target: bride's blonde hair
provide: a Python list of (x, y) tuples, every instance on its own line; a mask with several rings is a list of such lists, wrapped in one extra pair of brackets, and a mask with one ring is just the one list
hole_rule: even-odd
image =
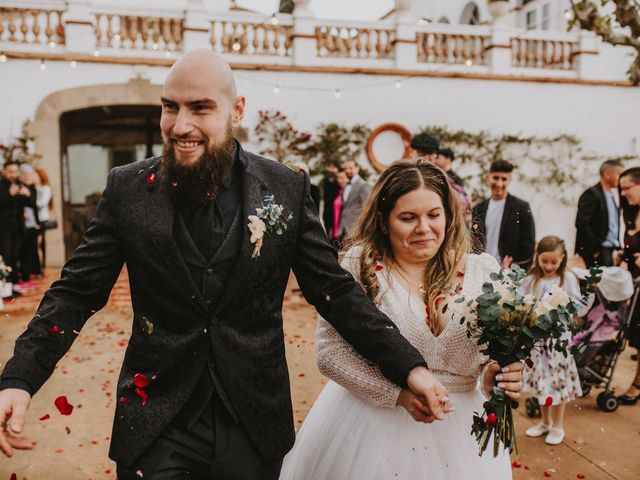
[(355, 230), (345, 241), (345, 250), (354, 245), (361, 248), (359, 281), (370, 298), (375, 299), (380, 291), (375, 272), (378, 260), (386, 265), (391, 265), (394, 259), (387, 228), (390, 213), (400, 197), (412, 191), (423, 188), (433, 191), (440, 197), (444, 210), (446, 225), (443, 242), (436, 254), (426, 262), (423, 283), (425, 287), (424, 301), (432, 315), (431, 328), (437, 332), (436, 304), (438, 297), (442, 297), (452, 285), (461, 261), (472, 250), (468, 229), (462, 214), (457, 192), (451, 188), (447, 174), (439, 168), (425, 160), (420, 159), (412, 162), (405, 161), (395, 162), (381, 174), (361, 212)]

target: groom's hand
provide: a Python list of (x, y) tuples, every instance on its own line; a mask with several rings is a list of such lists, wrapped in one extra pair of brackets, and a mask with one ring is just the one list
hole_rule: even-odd
[(18, 437), (13, 434), (20, 434), (24, 426), (24, 417), (30, 403), (31, 397), (29, 393), (20, 389), (9, 388), (4, 390), (0, 391), (0, 449), (6, 456), (11, 457), (13, 454), (13, 448), (27, 450), (32, 449), (36, 442), (30, 438)]
[(420, 410), (423, 414), (434, 417), (438, 420), (442, 420), (444, 416), (449, 410), (447, 398), (448, 393), (436, 377), (423, 366), (418, 366), (411, 370), (407, 379), (407, 383), (411, 391), (419, 398), (425, 399), (421, 401), (414, 400), (414, 406)]

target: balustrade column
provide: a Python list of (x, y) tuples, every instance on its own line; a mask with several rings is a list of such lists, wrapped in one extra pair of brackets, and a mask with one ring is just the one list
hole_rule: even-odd
[(577, 51), (573, 59), (574, 68), (579, 78), (598, 78), (601, 71), (598, 67), (599, 64), (602, 65), (598, 60), (599, 46), (598, 38), (593, 32), (581, 30), (579, 34), (579, 41)]
[(292, 56), (294, 65), (307, 65), (314, 64), (317, 57), (317, 49), (315, 33), (315, 24), (314, 19), (308, 5), (308, 0), (296, 0), (293, 15), (294, 20), (293, 31), (295, 36), (292, 42)]
[(97, 42), (94, 26), (94, 18), (91, 12), (90, 0), (68, 0), (65, 15), (65, 30), (66, 50), (75, 53), (92, 53), (96, 50)]
[(209, 20), (209, 15), (202, 0), (189, 0), (185, 12), (185, 18), (183, 38), (183, 52), (201, 48), (211, 49), (210, 34), (212, 26)]
[(488, 52), (487, 60), (492, 74), (507, 74), (511, 71), (512, 65), (511, 35), (512, 35), (511, 29), (501, 24), (492, 25), (490, 41), (487, 46)]
[(418, 62), (418, 50), (416, 28), (416, 22), (408, 20), (405, 15), (400, 15), (396, 17), (395, 30), (395, 37), (394, 56), (396, 69), (415, 69)]

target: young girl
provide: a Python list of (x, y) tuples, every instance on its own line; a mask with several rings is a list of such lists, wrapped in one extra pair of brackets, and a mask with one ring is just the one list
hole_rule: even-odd
[[(565, 358), (562, 353), (548, 349), (540, 343), (531, 355), (533, 366), (524, 370), (524, 391), (533, 392), (540, 405), (543, 422), (526, 430), (526, 436), (538, 437), (546, 434), (546, 444), (557, 445), (563, 441), (564, 435), (563, 421), (566, 403), (582, 395), (582, 391), (574, 358), (570, 355)], [(564, 241), (556, 236), (546, 236), (539, 241), (536, 249), (534, 262), (520, 288), (522, 295), (531, 294), (539, 299), (554, 286), (560, 286), (579, 306), (579, 315), (586, 312), (588, 306), (581, 303), (581, 294), (578, 281), (574, 274), (566, 270), (567, 253)], [(566, 339), (570, 341), (570, 333), (566, 332)]]

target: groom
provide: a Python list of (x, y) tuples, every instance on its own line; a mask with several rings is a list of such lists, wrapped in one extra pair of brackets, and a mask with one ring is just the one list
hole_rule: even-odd
[[(380, 312), (350, 276), (342, 270), (320, 224), (309, 191), (309, 177), (245, 151), (231, 135), (243, 118), (245, 98), (237, 95), (232, 70), (222, 58), (208, 50), (195, 50), (181, 57), (170, 70), (163, 91), (161, 125), (164, 143), (162, 156), (112, 169), (94, 218), (81, 244), (62, 270), (61, 278), (46, 292), (33, 320), (16, 342), (14, 357), (7, 364), (0, 381), (0, 448), (9, 456), (12, 448), (31, 448), (33, 441), (14, 435), (21, 432), (30, 399), (42, 386), (90, 316), (104, 306), (124, 264), (128, 269), (134, 315), (132, 333), (119, 377), (110, 456), (117, 462), (119, 479), (181, 479), (186, 478), (277, 479), (284, 454), (291, 448), (295, 437), (282, 327), (282, 301), (291, 268), (307, 300), (365, 357), (379, 365), (385, 376), (424, 399), (413, 418), (428, 422), (443, 418), (442, 398), (447, 392), (427, 369), (423, 358), (401, 335), (393, 323)], [(257, 211), (265, 202), (271, 196), (273, 215), (268, 219)]]

